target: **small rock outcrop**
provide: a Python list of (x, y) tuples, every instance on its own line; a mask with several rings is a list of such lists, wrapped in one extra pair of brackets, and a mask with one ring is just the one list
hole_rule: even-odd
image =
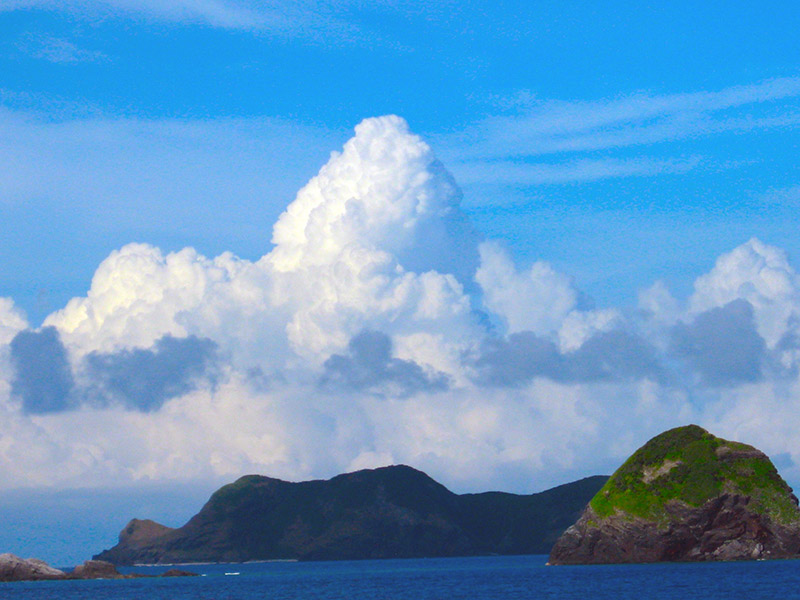
[(0, 581), (6, 582), (11, 581), (54, 580), (66, 578), (66, 574), (62, 571), (49, 566), (43, 561), (35, 558), (23, 559), (13, 554), (8, 553), (0, 554)]
[(159, 576), (162, 577), (189, 577), (198, 576), (198, 574), (196, 573), (178, 569), (169, 569)]
[(121, 579), (126, 577), (117, 571), (116, 567), (110, 562), (98, 560), (86, 560), (83, 564), (76, 567), (72, 573), (73, 577), (79, 579)]
[[(89, 560), (76, 567), (72, 572), (68, 573), (52, 567), (43, 561), (35, 558), (23, 559), (9, 553), (0, 554), (0, 582), (51, 580), (100, 579), (127, 579), (147, 577), (153, 577), (149, 575), (139, 574), (121, 574), (112, 563), (100, 560)], [(196, 573), (171, 568), (159, 577), (173, 577), (196, 576)]]
[(718, 438), (697, 426), (691, 425), (668, 431), (650, 440), (624, 463), (589, 503), (578, 521), (564, 532), (551, 551), (549, 564), (637, 563), (671, 561), (725, 561), (797, 557), (800, 552), (800, 511), (797, 499), (766, 455), (751, 446)]
[[(151, 577), (153, 575), (146, 575), (138, 573), (126, 574), (120, 573), (112, 563), (102, 560), (93, 559), (85, 561), (82, 565), (77, 566), (67, 577), (73, 579), (125, 579)], [(157, 577), (176, 577), (197, 576), (197, 573), (175, 569), (169, 569)]]

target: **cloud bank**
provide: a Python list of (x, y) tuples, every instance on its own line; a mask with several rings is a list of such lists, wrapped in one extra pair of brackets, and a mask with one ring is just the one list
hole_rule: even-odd
[(794, 434), (800, 419), (800, 279), (783, 251), (753, 238), (720, 257), (685, 301), (674, 298), (661, 282), (641, 292), (635, 308), (597, 308), (572, 280), (543, 261), (519, 266), (498, 242), (481, 240), (462, 210), (459, 186), (428, 145), (397, 116), (362, 121), (351, 138), (299, 192), (274, 225), (268, 252), (255, 261), (225, 253), (210, 259), (189, 248), (170, 253), (146, 244), (128, 244), (111, 253), (98, 267), (86, 292), (32, 328), (9, 298), (0, 301), (0, 487), (36, 486), (119, 485), (142, 481), (219, 480), (253, 471), (293, 479), (328, 476), (344, 470), (400, 462), (414, 464), (457, 489), (498, 488), (530, 492), (574, 477), (608, 471), (647, 437), (669, 427), (692, 421), (786, 457), (789, 477), (796, 477), (800, 446)]

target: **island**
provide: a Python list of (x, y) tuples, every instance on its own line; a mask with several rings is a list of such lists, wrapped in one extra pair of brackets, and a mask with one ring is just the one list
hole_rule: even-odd
[(497, 554), (546, 554), (560, 534), (579, 516), (581, 510), (606, 481), (604, 476), (591, 477), (532, 495), (492, 492), (457, 495), (420, 471), (403, 464), (342, 474), (331, 479), (295, 483), (258, 475), (245, 476), (215, 492), (201, 510), (183, 526), (174, 530), (149, 520), (132, 519), (120, 533), (118, 544), (94, 557), (119, 565), (206, 562), (238, 562), (281, 559), (316, 560), (439, 557)]
[(698, 426), (689, 425), (664, 432), (649, 441), (626, 460), (591, 500), (576, 523), (567, 529), (554, 546), (549, 557), (549, 564), (645, 563), (667, 561), (717, 561), (796, 558), (800, 549), (800, 511), (797, 498), (765, 454), (752, 446), (719, 438)]

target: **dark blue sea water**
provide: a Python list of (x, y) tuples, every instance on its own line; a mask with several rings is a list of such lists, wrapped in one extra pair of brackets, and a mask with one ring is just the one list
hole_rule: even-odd
[[(579, 567), (545, 567), (546, 556), (523, 556), (519, 557), (493, 557), (301, 563), (282, 562), (216, 565), (194, 565), (187, 568), (206, 576), (191, 578), (0, 583), (0, 599), (51, 600), (333, 600), (459, 600), (520, 599), (524, 598), (614, 600), (634, 598), (641, 600), (670, 599), (775, 599), (800, 598), (800, 560), (732, 563), (583, 566)], [(140, 572), (163, 572), (165, 567), (133, 569)], [(235, 571), (240, 575), (225, 575)]]

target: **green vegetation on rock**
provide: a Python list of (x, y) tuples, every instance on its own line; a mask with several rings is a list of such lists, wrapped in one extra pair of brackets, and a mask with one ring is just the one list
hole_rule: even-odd
[(612, 476), (590, 502), (591, 508), (598, 517), (603, 518), (616, 514), (633, 519), (638, 517), (665, 525), (671, 519), (665, 507), (668, 502), (676, 501), (692, 507), (698, 507), (723, 493), (738, 494), (751, 497), (750, 509), (785, 524), (800, 522), (800, 513), (791, 496), (791, 488), (784, 482), (767, 456), (751, 446), (718, 438), (695, 424), (664, 432), (652, 439), (630, 457)]

